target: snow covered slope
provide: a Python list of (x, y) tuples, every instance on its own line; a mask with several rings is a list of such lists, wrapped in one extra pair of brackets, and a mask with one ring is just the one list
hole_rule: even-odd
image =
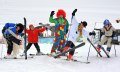
[[(51, 57), (45, 56), (37, 56), (33, 58), (28, 58), (26, 61), (24, 58), (16, 59), (17, 60), (13, 59), (4, 59), (0, 60), (0, 71), (3, 72), (119, 72), (120, 62), (119, 63), (120, 59), (120, 46), (116, 46), (117, 52), (117, 57), (115, 57), (114, 52), (114, 47), (112, 47), (111, 54), (110, 52), (111, 58), (107, 58), (105, 54), (103, 53), (102, 52), (103, 58), (96, 57), (96, 51), (91, 47), (90, 55), (89, 60), (90, 64), (81, 63), (79, 62), (75, 62), (67, 61), (59, 59), (55, 59)], [(87, 43), (84, 47), (77, 49), (75, 53), (74, 59), (77, 59), (81, 61), (86, 62), (89, 46), (89, 43)], [(41, 51), (45, 53), (49, 53), (52, 45), (50, 44), (40, 44), (41, 48)], [(27, 52), (30, 53), (36, 53), (36, 51), (33, 45), (32, 48)], [(3, 44), (3, 51), (2, 49), (3, 53), (1, 54), (5, 54), (6, 49), (4, 45)], [(2, 47), (0, 47), (0, 53), (2, 48)], [(1, 44), (0, 46), (2, 46)]]
[[(16, 23), (21, 22), (23, 23), (23, 17), (26, 17), (29, 25), (30, 24), (32, 23), (36, 26), (37, 26), (39, 22), (45, 23), (49, 23), (49, 15), (52, 10), (58, 11), (57, 10), (62, 8), (63, 9), (67, 12), (67, 18), (70, 24), (71, 20), (71, 13), (76, 7), (78, 10), (76, 17), (80, 23), (82, 20), (86, 20), (88, 23), (87, 31), (88, 29), (89, 31), (93, 30), (93, 29), (95, 22), (103, 22), (103, 20), (107, 18), (108, 19), (114, 23), (116, 19), (120, 17), (120, 0), (58, 0), (60, 1), (56, 0), (0, 0), (0, 31), (6, 22), (12, 22)], [(28, 58), (28, 60), (20, 59), (15, 59), (17, 60), (11, 59), (1, 59), (0, 62), (0, 72), (120, 72), (120, 49), (119, 50), (120, 46), (116, 46), (117, 53), (117, 57), (115, 57), (114, 52), (114, 47), (112, 47), (111, 54), (110, 52), (111, 58), (107, 59), (104, 53), (101, 54), (105, 57), (102, 58), (96, 57), (96, 53), (94, 49), (91, 47), (90, 55), (89, 60), (92, 63), (88, 64), (81, 63), (75, 62), (70, 62), (45, 56), (37, 56), (33, 58)], [(75, 54), (74, 58), (82, 61), (86, 61), (86, 59), (88, 52), (89, 47), (89, 43), (87, 43), (84, 47), (77, 49)], [(52, 46), (52, 44), (40, 44), (41, 51), (45, 53), (49, 53)], [(0, 58), (4, 56), (6, 53), (6, 49), (5, 45), (0, 44)], [(28, 53), (36, 53), (34, 46), (32, 46)], [(102, 27), (102, 23), (101, 25), (97, 25), (101, 27)], [(119, 28), (119, 26), (115, 25), (115, 26)], [(1, 36), (1, 31), (0, 34)]]

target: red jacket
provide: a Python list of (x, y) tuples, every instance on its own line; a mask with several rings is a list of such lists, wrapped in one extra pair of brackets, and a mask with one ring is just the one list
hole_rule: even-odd
[(26, 31), (27, 35), (28, 33), (28, 43), (37, 43), (38, 41), (38, 37), (39, 33), (40, 33), (46, 30), (46, 28), (38, 28), (40, 29), (29, 30), (31, 29), (27, 30)]

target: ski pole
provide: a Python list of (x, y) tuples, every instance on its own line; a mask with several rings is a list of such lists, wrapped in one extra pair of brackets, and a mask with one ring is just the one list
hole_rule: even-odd
[[(90, 43), (88, 54), (87, 58), (87, 62), (88, 62), (90, 53), (91, 44)], [(92, 41), (92, 36), (91, 39)]]
[[(87, 58), (87, 62), (88, 62), (90, 53), (91, 44), (90, 43), (88, 54)], [(93, 31), (94, 31), (96, 24), (97, 23), (95, 23)], [(91, 42), (92, 40), (93, 35), (91, 38)], [(95, 39), (95, 36), (94, 37)]]
[(90, 43), (88, 54), (87, 59), (87, 63), (89, 59), (89, 57), (91, 45)]
[(114, 44), (115, 56), (116, 57), (117, 57), (115, 45)]
[[(2, 42), (1, 54), (1, 59), (2, 61), (3, 49), (3, 44)], [(3, 37), (2, 40), (3, 42)]]
[(1, 61), (2, 59), (2, 55), (3, 49), (3, 45), (1, 44), (2, 45), (1, 52)]

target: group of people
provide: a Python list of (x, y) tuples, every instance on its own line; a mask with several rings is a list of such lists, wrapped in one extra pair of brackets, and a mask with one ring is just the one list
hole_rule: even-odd
[[(93, 32), (89, 32), (84, 29), (85, 27), (86, 29), (87, 23), (86, 21), (81, 21), (80, 23), (76, 21), (75, 15), (77, 11), (77, 9), (75, 9), (72, 13), (71, 24), (72, 24), (70, 28), (70, 25), (67, 19), (66, 18), (66, 13), (63, 9), (59, 9), (57, 13), (56, 14), (56, 18), (54, 18), (55, 11), (51, 11), (50, 15), (49, 20), (50, 23), (54, 23), (55, 25), (55, 30), (54, 35), (55, 37), (53, 45), (51, 49), (51, 53), (50, 54), (51, 56), (55, 56), (57, 53), (58, 52), (62, 52), (66, 51), (71, 48), (74, 48), (75, 46), (75, 42), (77, 42), (80, 38), (87, 37), (90, 35), (95, 35), (95, 33)], [(24, 50), (24, 53), (28, 51), (30, 48), (32, 44), (34, 44), (36, 48), (37, 52), (37, 53), (35, 54), (40, 55), (43, 53), (40, 50), (39, 44), (38, 43), (38, 39), (39, 33), (41, 33), (47, 29), (46, 27), (39, 28), (39, 29), (34, 27), (34, 25), (29, 25), (29, 29), (24, 29), (24, 25), (20, 23), (16, 24), (12, 23), (6, 23), (4, 27), (3, 28), (2, 32), (5, 39), (8, 45), (7, 46), (7, 55), (4, 57), (6, 58), (10, 57), (14, 46), (12, 45), (15, 43), (19, 45), (23, 44), (22, 43), (22, 39), (21, 41), (18, 37), (19, 34), (20, 36), (23, 32), (23, 30), (26, 30), (26, 32), (28, 35), (28, 43), (26, 47), (26, 50)], [(115, 29), (114, 28), (108, 19), (106, 19), (103, 23), (104, 25), (102, 29), (101, 30), (103, 33), (103, 37), (101, 37), (101, 40), (96, 48), (100, 51), (100, 49), (105, 42), (107, 41), (107, 52), (109, 53), (111, 49), (111, 44), (113, 32), (115, 32)], [(67, 56), (67, 59), (72, 61), (75, 50), (72, 51), (71, 50)], [(15, 56), (14, 58), (16, 58)]]

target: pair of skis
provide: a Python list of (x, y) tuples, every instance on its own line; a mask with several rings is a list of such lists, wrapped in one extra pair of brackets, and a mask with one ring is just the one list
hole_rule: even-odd
[(54, 55), (54, 58), (58, 58), (58, 57), (63, 55), (67, 53), (76, 49), (85, 45), (84, 41), (83, 43), (80, 44), (71, 49), (68, 50), (56, 55), (55, 57)]
[[(56, 58), (67, 53), (76, 49), (85, 45), (85, 43), (82, 43), (78, 45), (73, 48), (59, 54), (53, 57)], [(96, 51), (101, 58), (102, 56), (100, 52), (98, 52), (98, 51), (91, 41), (89, 40), (91, 39), (87, 38), (88, 41), (93, 47)], [(101, 48), (107, 56), (109, 59), (110, 57), (107, 53), (104, 48)]]
[[(101, 53), (100, 53), (90, 40), (91, 39), (87, 38), (88, 41), (93, 47), (96, 51), (100, 57), (102, 57)], [(101, 48), (108, 58), (110, 58), (110, 57), (107, 53), (103, 47)]]
[[(63, 55), (67, 53), (76, 49), (85, 45), (84, 41), (83, 43), (81, 43), (73, 48), (61, 53), (56, 55), (55, 57), (54, 55), (54, 58), (58, 58), (58, 57)], [(74, 62), (78, 62), (88, 64), (91, 62), (85, 62), (77, 60), (71, 60)], [(67, 59), (63, 59), (61, 60), (66, 60), (67, 62)], [(68, 61), (69, 61), (69, 60), (68, 59)]]

